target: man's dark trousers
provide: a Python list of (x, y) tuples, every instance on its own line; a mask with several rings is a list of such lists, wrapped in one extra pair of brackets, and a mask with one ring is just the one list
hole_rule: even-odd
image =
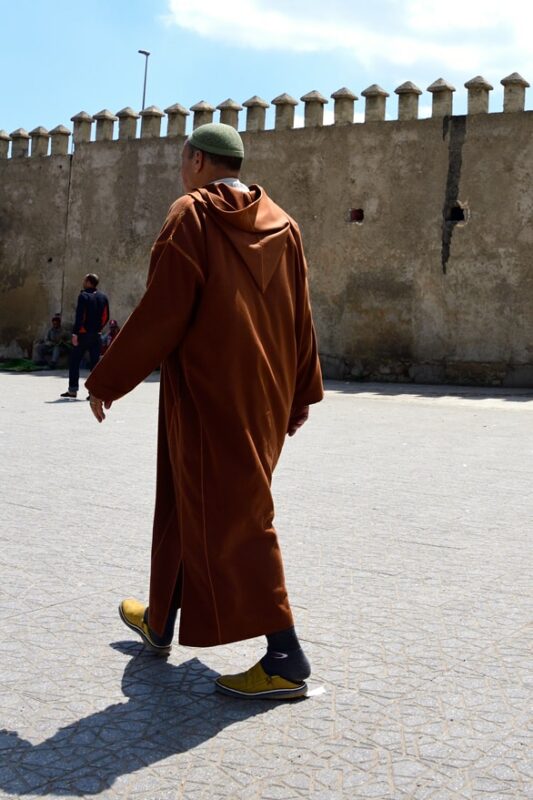
[(78, 345), (73, 347), (70, 354), (69, 367), (69, 392), (77, 392), (79, 388), (79, 373), (81, 361), (85, 352), (89, 351), (89, 361), (91, 370), (95, 367), (98, 362), (100, 355), (101, 342), (99, 333), (93, 334), (78, 334)]

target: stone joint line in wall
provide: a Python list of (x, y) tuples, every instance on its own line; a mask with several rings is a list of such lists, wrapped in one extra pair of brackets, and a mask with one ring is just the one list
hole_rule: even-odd
[[(94, 141), (110, 141), (115, 139), (115, 124), (118, 120), (118, 140), (138, 139), (138, 122), (140, 118), (140, 139), (160, 138), (162, 118), (167, 117), (166, 137), (186, 136), (187, 117), (193, 112), (192, 129), (212, 121), (216, 110), (220, 121), (239, 129), (239, 113), (246, 107), (246, 131), (260, 131), (265, 129), (267, 108), (272, 104), (275, 108), (275, 130), (294, 129), (295, 109), (299, 102), (285, 92), (269, 103), (255, 95), (241, 105), (229, 98), (215, 107), (202, 100), (188, 110), (177, 102), (163, 111), (152, 105), (138, 113), (127, 106), (114, 114), (105, 108), (92, 116), (83, 110), (70, 119), (73, 123), (72, 145), (91, 142), (94, 122), (96, 125)], [(40, 126), (29, 132), (20, 128), (10, 134), (0, 129), (0, 158), (13, 158), (68, 154), (71, 131), (62, 124), (50, 131)], [(503, 112), (522, 112), (525, 106), (525, 90), (531, 85), (519, 74), (515, 72), (500, 80), (504, 87)], [(464, 84), (468, 93), (467, 114), (489, 113), (489, 95), (494, 87), (481, 76), (476, 76)], [(418, 120), (419, 99), (423, 91), (408, 80), (394, 90), (398, 97), (397, 120)], [(374, 83), (360, 93), (365, 99), (364, 122), (385, 121), (388, 93)], [(454, 86), (440, 78), (426, 88), (432, 96), (432, 117), (452, 116)], [(350, 89), (344, 87), (330, 95), (334, 102), (334, 125), (354, 124), (355, 102), (359, 99)], [(329, 101), (315, 89), (300, 98), (304, 105), (304, 128), (322, 127), (324, 123), (324, 107)]]

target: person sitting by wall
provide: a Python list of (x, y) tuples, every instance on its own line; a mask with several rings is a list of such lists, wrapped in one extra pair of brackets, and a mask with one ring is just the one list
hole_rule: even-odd
[(109, 347), (118, 334), (120, 330), (120, 326), (116, 320), (110, 320), (108, 333), (101, 337), (101, 347), (100, 351), (102, 356), (106, 352)]
[(69, 345), (68, 347), (69, 336), (62, 326), (61, 314), (55, 314), (51, 320), (51, 326), (46, 335), (46, 339), (36, 342), (34, 349), (34, 355), (33, 360), (38, 365), (47, 366), (52, 369), (56, 368), (62, 355), (68, 353)]

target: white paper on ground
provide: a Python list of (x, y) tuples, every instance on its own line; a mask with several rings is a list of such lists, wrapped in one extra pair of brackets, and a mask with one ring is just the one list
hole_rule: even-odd
[(320, 695), (324, 694), (326, 690), (324, 686), (320, 686), (309, 690), (308, 691), (306, 695), (307, 698), (320, 696)]

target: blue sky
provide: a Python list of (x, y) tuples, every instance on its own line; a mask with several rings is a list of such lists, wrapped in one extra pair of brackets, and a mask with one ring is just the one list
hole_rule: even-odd
[[(359, 95), (365, 87), (376, 82), (389, 92), (388, 117), (396, 117), (397, 99), (393, 89), (408, 79), (425, 91), (420, 100), (421, 117), (430, 114), (431, 97), (424, 89), (441, 76), (456, 86), (454, 113), (466, 112), (466, 81), (480, 73), (493, 84), (490, 111), (502, 110), (501, 78), (516, 70), (528, 80), (533, 80), (533, 50), (529, 44), (533, 27), (533, 4), (521, 1), (477, 0), (443, 3), (439, 0), (225, 0), (25, 0), (0, 0), (0, 65), (3, 78), (0, 106), (0, 127), (10, 132), (20, 127), (30, 130), (40, 124), (50, 129), (61, 122), (71, 128), (70, 117), (82, 110), (95, 113), (106, 107), (114, 112), (128, 105), (141, 109), (144, 57), (137, 53), (139, 48), (150, 50), (147, 102), (163, 108), (176, 102), (188, 107), (202, 99), (216, 105), (230, 96), (241, 103), (256, 93), (268, 101), (284, 91), (297, 98), (315, 88), (327, 96), (344, 85)], [(526, 94), (526, 108), (533, 109), (533, 88)], [(356, 103), (356, 111), (363, 112), (363, 98)], [(333, 101), (325, 108), (332, 115)], [(303, 117), (303, 104), (295, 112)]]

